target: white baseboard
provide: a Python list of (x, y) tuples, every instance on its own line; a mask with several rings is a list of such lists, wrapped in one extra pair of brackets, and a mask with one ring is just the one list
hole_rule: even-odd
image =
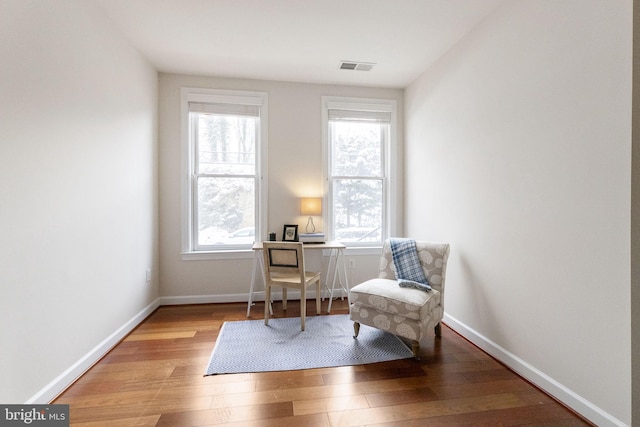
[(443, 322), (452, 329), (521, 376), (529, 381), (599, 427), (610, 426), (626, 426), (626, 424), (611, 415), (531, 365), (495, 343), (460, 321), (445, 313)]
[[(242, 294), (208, 295), (174, 296), (159, 297), (160, 305), (174, 305), (197, 304), (222, 303), (248, 302), (248, 293)], [(288, 293), (288, 300), (295, 300), (300, 298), (300, 291), (291, 289)], [(255, 291), (253, 301), (264, 301), (265, 298), (264, 291)], [(273, 299), (277, 300), (281, 299), (281, 291), (273, 291)], [(307, 293), (307, 299), (315, 298), (315, 291), (310, 289)], [(345, 297), (344, 293), (337, 289), (334, 293), (334, 297)], [(321, 293), (323, 297), (329, 296), (326, 290)]]
[(46, 404), (50, 402), (97, 362), (150, 314), (160, 305), (160, 299), (158, 298), (142, 310), (75, 363), (28, 400), (25, 404)]
[[(160, 305), (175, 305), (198, 304), (221, 303), (243, 302), (247, 302), (248, 294), (226, 294), (224, 295), (201, 295), (179, 296), (171, 296), (159, 297)], [(262, 295), (262, 300), (264, 300), (264, 295)]]

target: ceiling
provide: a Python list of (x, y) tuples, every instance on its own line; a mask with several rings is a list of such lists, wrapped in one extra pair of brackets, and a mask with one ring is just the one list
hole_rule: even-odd
[[(161, 72), (299, 82), (358, 85), (397, 88), (405, 88), (504, 0), (95, 0), (136, 48)], [(349, 71), (338, 69), (341, 60), (376, 63), (371, 71)]]

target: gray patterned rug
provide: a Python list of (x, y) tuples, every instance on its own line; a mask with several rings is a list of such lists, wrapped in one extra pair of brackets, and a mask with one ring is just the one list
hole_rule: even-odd
[(205, 375), (293, 370), (365, 364), (413, 357), (411, 350), (396, 336), (362, 324), (357, 340), (353, 338), (353, 322), (349, 320), (348, 315), (322, 315), (306, 317), (306, 331), (300, 331), (300, 318), (278, 318), (269, 320), (269, 325), (265, 326), (263, 320), (234, 321), (224, 323), (215, 344)]

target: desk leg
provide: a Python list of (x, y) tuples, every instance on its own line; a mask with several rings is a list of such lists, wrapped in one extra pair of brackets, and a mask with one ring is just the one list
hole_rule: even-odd
[(338, 263), (340, 259), (341, 250), (337, 249), (331, 249), (330, 260), (335, 257), (334, 262), (333, 276), (332, 285), (329, 298), (328, 313), (330, 313), (333, 299), (333, 296), (335, 288), (336, 280), (339, 279), (338, 274)]
[(255, 251), (254, 256), (253, 263), (251, 280), (249, 292), (247, 312), (247, 317), (250, 317), (250, 311), (251, 307), (253, 304), (253, 294), (255, 290), (256, 270), (258, 268), (257, 263), (258, 265), (258, 255), (257, 251)]
[[(344, 258), (344, 254), (341, 249), (340, 254), (340, 258), (342, 266), (342, 269), (344, 277), (344, 285), (343, 289), (345, 290), (348, 302), (350, 302), (350, 288), (348, 280), (347, 272), (345, 263)], [(339, 282), (342, 284), (342, 281)]]
[[(329, 278), (332, 271), (333, 254), (334, 249), (329, 249), (329, 254), (328, 261), (325, 274), (325, 282), (323, 288), (323, 295), (324, 293), (324, 289), (330, 293), (331, 293), (331, 289), (329, 287)], [(322, 297), (322, 301), (324, 301), (324, 294)]]
[[(266, 283), (265, 278), (264, 266), (261, 251), (255, 251), (254, 256), (250, 288), (249, 292), (247, 312), (247, 317), (250, 317), (250, 309), (253, 304), (253, 295), (255, 291), (256, 273), (256, 269), (260, 270), (261, 277), (263, 278), (263, 283)], [(273, 315), (271, 301), (268, 301), (270, 314)], [(267, 303), (266, 299), (266, 291), (265, 293), (265, 304)], [(266, 290), (266, 284), (264, 289)]]
[[(332, 286), (330, 294), (330, 299), (328, 308), (328, 312), (330, 313), (336, 281), (337, 280), (339, 281), (340, 287), (346, 294), (348, 301), (350, 301), (350, 291), (347, 274), (346, 267), (344, 260), (344, 254), (342, 249), (335, 249), (334, 278), (333, 276)], [(344, 279), (344, 285), (340, 274), (340, 269)], [(334, 256), (334, 252), (332, 252), (332, 256)], [(341, 296), (342, 299), (345, 296)]]

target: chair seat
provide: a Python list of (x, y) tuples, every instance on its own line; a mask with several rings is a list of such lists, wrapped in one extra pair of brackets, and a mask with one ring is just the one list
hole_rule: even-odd
[[(271, 280), (274, 282), (278, 282), (291, 284), (298, 285), (300, 284), (300, 276), (301, 275), (297, 274), (275, 273), (271, 273)], [(305, 281), (307, 282), (313, 279), (317, 276), (319, 279), (320, 273), (316, 272), (306, 271), (305, 274)]]
[(356, 305), (361, 316), (365, 313), (362, 312), (368, 307), (377, 312), (382, 312), (411, 319), (417, 321), (428, 318), (430, 313), (441, 306), (441, 294), (436, 288), (429, 292), (425, 292), (421, 290), (409, 288), (401, 288), (396, 280), (376, 278), (364, 282), (354, 287), (350, 291), (350, 298), (351, 304)]

